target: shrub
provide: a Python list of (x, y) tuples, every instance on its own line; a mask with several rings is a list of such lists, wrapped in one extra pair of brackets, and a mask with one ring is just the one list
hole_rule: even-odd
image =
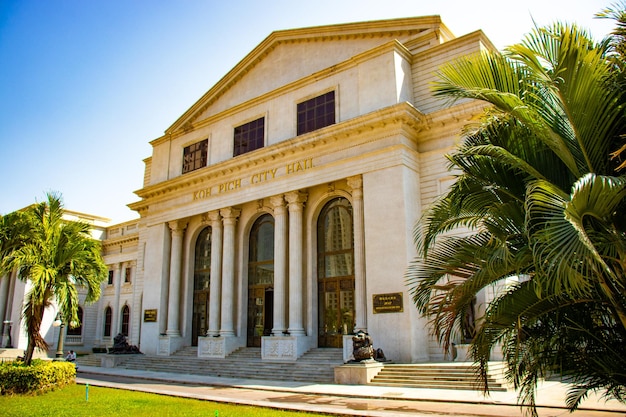
[(76, 374), (75, 364), (69, 362), (53, 361), (33, 360), (30, 366), (26, 366), (23, 362), (17, 361), (0, 363), (0, 394), (5, 395), (28, 393), (41, 393), (59, 387), (74, 383)]

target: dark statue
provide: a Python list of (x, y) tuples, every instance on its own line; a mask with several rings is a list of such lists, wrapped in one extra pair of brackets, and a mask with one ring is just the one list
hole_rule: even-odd
[(377, 361), (387, 361), (381, 348), (375, 350), (373, 346), (372, 339), (369, 334), (359, 330), (352, 338), (353, 344), (353, 352), (354, 360), (350, 362)]
[(125, 336), (121, 333), (114, 337), (114, 343), (113, 347), (109, 349), (109, 354), (141, 354), (138, 347), (133, 345), (129, 345)]

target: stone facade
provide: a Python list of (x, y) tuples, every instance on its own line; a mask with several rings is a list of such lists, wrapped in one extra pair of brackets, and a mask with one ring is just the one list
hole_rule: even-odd
[[(139, 213), (140, 219), (107, 228), (103, 239), (105, 260), (110, 267), (112, 282), (104, 285), (102, 298), (94, 306), (85, 306), (83, 348), (110, 346), (117, 331), (127, 331), (129, 342), (149, 354), (168, 355), (185, 346), (198, 346), (198, 357), (222, 357), (242, 346), (260, 346), (265, 359), (295, 360), (307, 350), (319, 346), (341, 347), (355, 330), (366, 330), (390, 360), (408, 363), (442, 360), (441, 350), (430, 338), (427, 322), (416, 313), (405, 283), (405, 269), (414, 256), (413, 229), (422, 212), (453, 181), (444, 157), (458, 142), (461, 127), (482, 109), (476, 102), (459, 102), (451, 106), (434, 97), (429, 88), (440, 65), (462, 55), (494, 48), (481, 31), (455, 38), (437, 16), (432, 16), (297, 29), (273, 32), (206, 93), (160, 137), (151, 141), (152, 155), (145, 160), (144, 184), (131, 208)], [(390, 293), (401, 303), (379, 311), (372, 301)], [(313, 118), (313, 129), (299, 131), (308, 114)], [(326, 121), (315, 119), (317, 112), (325, 112)], [(327, 100), (315, 110), (317, 98)]]

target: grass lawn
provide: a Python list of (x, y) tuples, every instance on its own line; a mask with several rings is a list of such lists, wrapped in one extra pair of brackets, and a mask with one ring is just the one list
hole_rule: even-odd
[(57, 417), (62, 416), (74, 417), (91, 416), (113, 417), (118, 416), (147, 417), (174, 416), (180, 417), (189, 416), (234, 417), (238, 416), (273, 417), (295, 417), (320, 416), (324, 414), (314, 414), (301, 412), (285, 411), (255, 407), (226, 404), (146, 393), (93, 386), (89, 386), (87, 401), (85, 386), (76, 384), (41, 395), (0, 396), (0, 414), (4, 417), (53, 416)]

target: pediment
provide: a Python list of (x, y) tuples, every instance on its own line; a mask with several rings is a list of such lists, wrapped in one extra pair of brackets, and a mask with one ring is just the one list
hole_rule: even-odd
[(272, 33), (244, 58), (190, 108), (167, 130), (166, 134), (192, 130), (195, 123), (246, 102), (276, 89), (347, 60), (354, 56), (394, 40), (407, 42), (428, 32), (433, 32), (439, 38), (450, 39), (454, 37), (443, 24), (439, 16), (418, 17), (322, 26), (307, 28), (276, 31)]

